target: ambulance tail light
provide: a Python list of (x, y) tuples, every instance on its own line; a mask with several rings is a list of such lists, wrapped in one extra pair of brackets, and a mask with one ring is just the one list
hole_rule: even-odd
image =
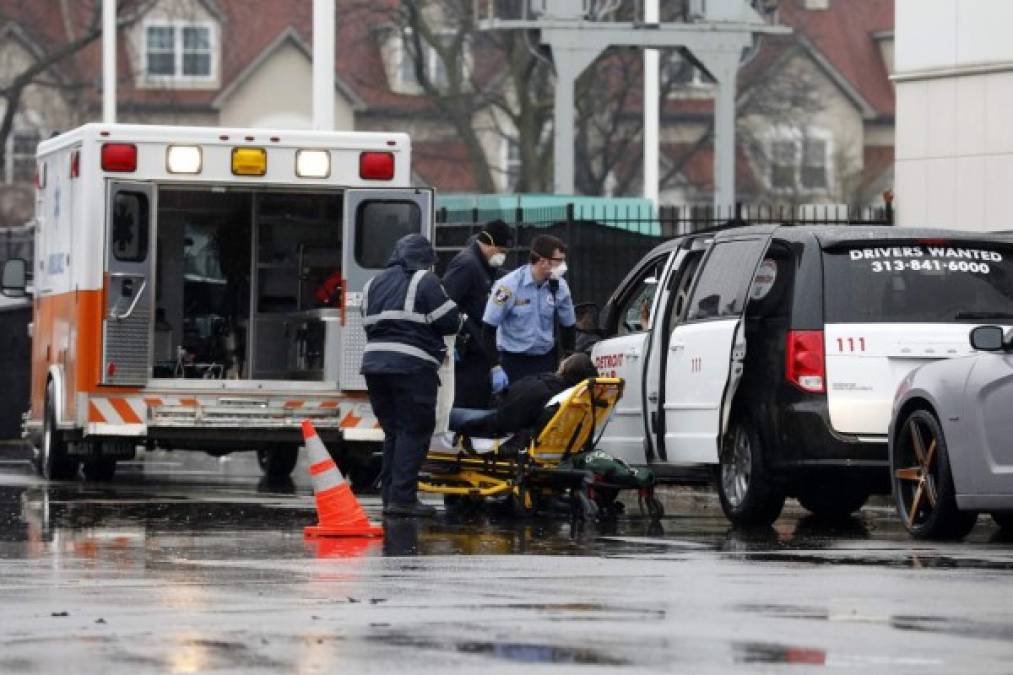
[(360, 178), (368, 180), (393, 180), (395, 171), (394, 160), (394, 154), (389, 152), (364, 152), (360, 154)]
[(101, 167), (103, 171), (110, 172), (134, 172), (137, 167), (137, 146), (133, 144), (113, 143), (107, 143), (102, 145), (101, 154)]
[(789, 331), (787, 336), (786, 355), (786, 377), (790, 382), (803, 391), (810, 393), (825, 393), (825, 364), (824, 335), (823, 331)]

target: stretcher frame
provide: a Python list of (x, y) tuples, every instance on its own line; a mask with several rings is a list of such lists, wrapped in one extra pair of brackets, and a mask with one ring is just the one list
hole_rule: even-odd
[[(560, 470), (558, 465), (570, 455), (594, 448), (622, 395), (625, 383), (621, 378), (596, 377), (588, 379), (571, 388), (557, 410), (537, 435), (516, 453), (508, 456), (500, 452), (501, 443), (488, 453), (476, 454), (466, 449), (465, 437), (461, 437), (453, 451), (432, 450), (428, 453), (418, 488), (425, 493), (443, 494), (448, 504), (461, 498), (478, 502), (485, 498), (510, 495), (516, 510), (529, 515), (537, 509), (540, 496), (559, 497), (569, 491), (574, 502), (579, 502), (583, 515), (598, 515), (589, 496), (597, 489), (623, 490), (631, 487), (597, 482), (591, 472), (580, 470)], [(648, 497), (654, 502), (653, 487), (641, 489), (640, 499)]]

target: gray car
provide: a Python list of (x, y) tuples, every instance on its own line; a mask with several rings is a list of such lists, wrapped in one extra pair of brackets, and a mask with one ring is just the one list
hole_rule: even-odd
[(889, 438), (889, 452), (893, 490), (898, 514), (911, 534), (920, 538), (959, 539), (972, 530), (979, 512), (988, 512), (1002, 529), (1013, 532), (1013, 334), (998, 326), (979, 326), (970, 332), (971, 347), (981, 352), (967, 357), (936, 361), (912, 371), (900, 384), (895, 398)]

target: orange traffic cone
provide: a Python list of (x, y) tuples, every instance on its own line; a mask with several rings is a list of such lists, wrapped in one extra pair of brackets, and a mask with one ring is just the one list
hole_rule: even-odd
[(312, 479), (318, 515), (318, 525), (305, 527), (304, 534), (306, 538), (325, 537), (377, 537), (383, 535), (383, 528), (371, 525), (364, 511), (331, 457), (310, 421), (305, 419), (302, 424), (305, 443), (310, 459), (309, 471)]

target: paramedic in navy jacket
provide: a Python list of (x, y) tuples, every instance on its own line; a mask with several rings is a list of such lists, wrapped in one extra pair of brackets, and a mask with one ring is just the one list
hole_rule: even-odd
[(417, 501), (417, 479), (434, 431), (439, 368), (447, 354), (443, 337), (456, 334), (461, 326), (456, 303), (447, 296), (438, 277), (430, 270), (437, 256), (429, 240), (419, 234), (410, 234), (398, 240), (385, 270), (367, 283), (363, 290), (362, 313), (367, 338), (361, 371), (365, 377), (372, 407), (385, 434), (381, 479), (384, 514), (394, 516), (430, 516), (436, 509)]
[(499, 359), (498, 354), (487, 354), (488, 345), (482, 340), (482, 319), (492, 286), (511, 246), (511, 230), (503, 220), (495, 220), (486, 224), (470, 243), (452, 259), (443, 276), (443, 283), (445, 290), (467, 317), (457, 343), (457, 359), (455, 363), (455, 406), (481, 409), (490, 406), (491, 388), (490, 370)]

